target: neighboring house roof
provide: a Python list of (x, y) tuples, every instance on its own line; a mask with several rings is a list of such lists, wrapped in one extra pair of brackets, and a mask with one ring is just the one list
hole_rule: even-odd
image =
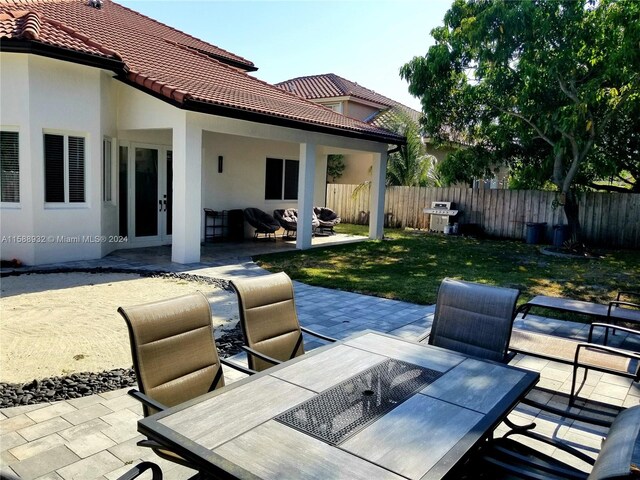
[(246, 71), (257, 70), (252, 62), (172, 28), (109, 0), (104, 0), (99, 9), (89, 5), (87, 0), (0, 0), (0, 47), (1, 51), (33, 53), (110, 69), (117, 73), (120, 80), (182, 108), (189, 110), (264, 123), (390, 143), (404, 143), (404, 138), (386, 130), (341, 115), (248, 75)]
[(371, 102), (379, 106), (380, 111), (364, 121), (379, 126), (384, 126), (384, 121), (379, 123), (376, 121), (381, 114), (393, 108), (401, 110), (415, 121), (419, 120), (421, 113), (383, 95), (333, 73), (305, 76), (284, 81), (276, 84), (280, 88), (310, 100), (316, 100), (345, 97), (350, 97)]

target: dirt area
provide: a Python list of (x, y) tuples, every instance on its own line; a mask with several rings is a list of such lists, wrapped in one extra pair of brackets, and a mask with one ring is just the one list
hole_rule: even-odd
[(49, 274), (29, 274), (3, 278), (0, 285), (0, 382), (15, 383), (85, 371), (99, 371), (117, 368), (127, 368), (132, 366), (127, 328), (123, 319), (117, 312), (117, 307), (139, 304), (200, 291), (210, 300), (217, 337), (223, 329), (233, 327), (238, 321), (237, 301), (233, 293), (206, 283), (181, 279), (141, 277), (135, 274), (109, 273), (53, 273)]

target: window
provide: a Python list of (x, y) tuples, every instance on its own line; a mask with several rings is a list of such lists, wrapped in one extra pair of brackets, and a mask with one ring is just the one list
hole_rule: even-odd
[(20, 202), (19, 175), (19, 136), (18, 132), (6, 131), (0, 131), (0, 201), (5, 202)]
[(103, 202), (112, 202), (112, 143), (111, 139), (105, 138), (103, 141)]
[(85, 138), (81, 137), (55, 134), (44, 134), (45, 175), (45, 202), (74, 203), (80, 203), (85, 202)]
[(265, 188), (265, 200), (297, 200), (298, 196), (298, 185), (299, 161), (295, 160), (285, 160), (281, 159), (267, 158), (266, 163)]
[(332, 110), (337, 113), (343, 114), (342, 113), (342, 103), (331, 103), (327, 104), (322, 105)]

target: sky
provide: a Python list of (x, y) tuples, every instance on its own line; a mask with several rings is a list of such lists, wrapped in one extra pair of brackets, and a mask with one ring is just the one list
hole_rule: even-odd
[(121, 4), (157, 20), (252, 61), (259, 69), (251, 75), (272, 84), (300, 76), (334, 73), (415, 109), (420, 111), (420, 101), (408, 93), (408, 83), (399, 77), (399, 68), (415, 56), (425, 55), (433, 40), (429, 32), (440, 24), (453, 0), (233, 0), (211, 0), (189, 1), (167, 0), (114, 0)]

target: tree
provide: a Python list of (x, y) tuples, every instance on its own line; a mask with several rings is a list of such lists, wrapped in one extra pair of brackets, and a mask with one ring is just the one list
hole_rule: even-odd
[(341, 177), (345, 169), (344, 156), (340, 154), (332, 154), (328, 155), (327, 162), (327, 177), (331, 177), (331, 182), (335, 182), (339, 178)]
[[(472, 148), (453, 159), (469, 171), (481, 170), (492, 164), (506, 163), (520, 176), (542, 184), (549, 181), (556, 187), (575, 241), (581, 237), (575, 186), (580, 179), (596, 179), (603, 174), (603, 166), (593, 153), (604, 144), (607, 128), (611, 136), (618, 117), (639, 101), (640, 65), (640, 3), (635, 0), (456, 0), (444, 18), (444, 25), (431, 31), (436, 42), (424, 57), (416, 57), (401, 68), (401, 76), (409, 81), (409, 92), (421, 98), (426, 134), (439, 141), (447, 140), (449, 131), (464, 132)], [(615, 159), (613, 170), (620, 172), (625, 168)]]
[(399, 146), (397, 151), (389, 154), (387, 163), (386, 180), (386, 186), (436, 186), (439, 181), (435, 172), (435, 157), (427, 153), (419, 122), (401, 108), (392, 108), (376, 119), (375, 124), (402, 135), (406, 136), (406, 145)]
[[(401, 108), (391, 108), (378, 117), (375, 121), (376, 125), (402, 135), (406, 136), (406, 144), (399, 147), (393, 152), (388, 155), (385, 183), (386, 186), (440, 186), (440, 179), (436, 169), (436, 157), (427, 153), (419, 122)], [(363, 192), (362, 191), (370, 186), (371, 181), (365, 181), (357, 186), (352, 193), (355, 198)]]

